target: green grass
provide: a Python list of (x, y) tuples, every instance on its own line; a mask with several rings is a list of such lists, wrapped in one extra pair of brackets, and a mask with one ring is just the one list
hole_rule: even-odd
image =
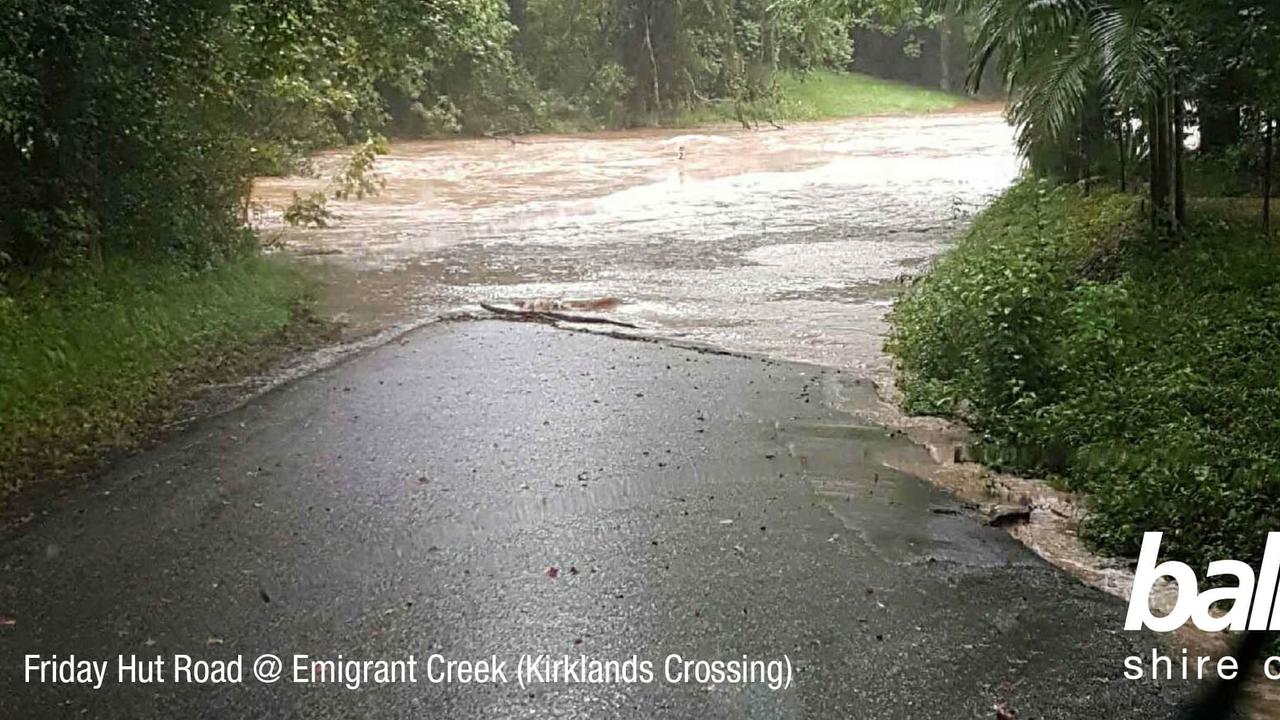
[(964, 102), (964, 98), (949, 94), (862, 75), (818, 71), (801, 78), (793, 75), (785, 75), (779, 80), (785, 101), (783, 109), (791, 120), (831, 119), (872, 114), (926, 112), (953, 108)]
[(240, 365), (261, 341), (286, 329), (309, 291), (309, 281), (296, 269), (281, 261), (253, 255), (199, 273), (168, 263), (118, 260), (95, 272), (60, 277), (56, 287), (32, 282), (12, 296), (0, 296), (0, 500), (33, 481), (57, 476), (99, 457), (105, 450), (131, 446), (156, 424), (184, 385)]
[[(814, 71), (804, 75), (784, 74), (779, 77), (780, 99), (775, 106), (762, 110), (758, 113), (760, 121), (810, 121), (880, 114), (928, 112), (949, 109), (967, 101), (963, 97), (854, 73), (842, 73), (830, 71)], [(692, 125), (738, 121), (732, 103), (717, 103), (688, 111), (682, 115), (678, 125)]]
[(977, 219), (969, 234), (895, 306), (890, 350), (897, 356), (908, 411), (960, 417), (980, 434), (983, 458), (998, 467), (1045, 476), (1088, 495), (1090, 514), (1083, 528), (1086, 538), (1106, 552), (1135, 555), (1144, 531), (1165, 531), (1164, 552), (1199, 564), (1214, 558), (1259, 558), (1266, 533), (1280, 525), (1280, 242), (1262, 237), (1255, 204), (1220, 200), (1193, 201), (1187, 234), (1171, 247), (1150, 233), (1133, 196), (1102, 192), (1083, 197), (1078, 189), (1025, 182), (1016, 186)]

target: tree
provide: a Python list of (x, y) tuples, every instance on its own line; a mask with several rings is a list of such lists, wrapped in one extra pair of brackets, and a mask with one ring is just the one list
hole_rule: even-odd
[(496, 116), (492, 78), (514, 75), (507, 42), (512, 31), (503, 0), (278, 0), (252, 3), (221, 0), (156, 0), (116, 3), (70, 0), (52, 5), (34, 0), (13, 0), (0, 5), (0, 271), (72, 266), (100, 260), (107, 251), (162, 253), (205, 265), (245, 245), (240, 216), (254, 174), (288, 169), (290, 159), (322, 146), (363, 139), (399, 112), (426, 125), (458, 127), (465, 117)]
[[(990, 62), (1000, 65), (1014, 93), (1009, 115), (1018, 127), (1018, 143), (1037, 173), (1067, 179), (1085, 179), (1093, 174), (1097, 158), (1115, 151), (1121, 187), (1127, 186), (1128, 157), (1137, 150), (1146, 154), (1153, 224), (1174, 235), (1186, 219), (1186, 133), (1192, 119), (1198, 119), (1209, 149), (1245, 136), (1268, 137), (1278, 104), (1275, 78), (1280, 77), (1280, 53), (1273, 40), (1280, 23), (1280, 7), (1251, 0), (1154, 0), (938, 0), (928, 6), (967, 14), (976, 25), (969, 81), (974, 82)], [(1251, 130), (1249, 117), (1262, 118)]]

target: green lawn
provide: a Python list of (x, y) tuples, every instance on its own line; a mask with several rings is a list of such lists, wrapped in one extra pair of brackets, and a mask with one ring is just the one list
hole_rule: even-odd
[[(858, 74), (827, 71), (816, 71), (800, 76), (785, 73), (779, 80), (782, 98), (776, 105), (758, 113), (760, 121), (807, 121), (895, 113), (926, 112), (949, 109), (968, 101), (964, 97)], [(679, 126), (738, 121), (732, 103), (718, 103), (686, 112), (680, 117)]]
[(785, 99), (783, 109), (787, 111), (788, 119), (829, 119), (882, 113), (925, 112), (953, 108), (967, 100), (958, 96), (858, 74), (847, 74), (819, 70), (802, 78), (791, 75), (784, 76), (780, 81)]

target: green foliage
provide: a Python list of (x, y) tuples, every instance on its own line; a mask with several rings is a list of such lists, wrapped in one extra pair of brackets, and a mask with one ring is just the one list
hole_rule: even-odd
[(292, 200), (282, 213), (282, 218), (285, 223), (293, 227), (311, 227), (326, 228), (335, 217), (327, 207), (328, 196), (323, 192), (318, 191), (310, 193), (304, 196), (295, 191), (292, 196)]
[(178, 374), (197, 365), (211, 372), (235, 357), (236, 353), (284, 327), (290, 320), (291, 307), (306, 299), (308, 283), (299, 271), (280, 261), (246, 254), (205, 272), (172, 261), (130, 258), (109, 259), (100, 270), (61, 275), (56, 281), (28, 283), (20, 292), (0, 299), (0, 414), (5, 428), (0, 443), (0, 498), (21, 482), (53, 474), (94, 456), (101, 447), (127, 445), (160, 400), (170, 393)]
[(778, 71), (802, 72), (843, 67), (851, 59), (850, 28), (880, 16), (883, 22), (914, 22), (919, 19), (915, 0), (708, 0), (696, 2), (670, 2), (666, 0), (527, 0), (513, 3), (513, 18), (520, 29), (515, 45), (517, 59), (547, 102), (541, 110), (564, 121), (585, 116), (610, 125), (660, 122), (705, 108), (743, 122), (769, 117), (779, 100)]
[(1280, 523), (1280, 397), (1274, 373), (1280, 362), (1280, 247), (1264, 239), (1247, 213), (1228, 203), (1203, 203), (1178, 247), (1156, 247), (1130, 196), (1102, 192), (1085, 197), (1078, 189), (1023, 181), (977, 219), (971, 232), (894, 308), (891, 349), (901, 363), (901, 383), (910, 412), (960, 416), (982, 435), (986, 460), (1015, 470), (1054, 476), (1091, 497), (1085, 536), (1109, 553), (1135, 554), (1143, 531), (1164, 530), (1169, 553), (1188, 560), (1259, 555), (1267, 533)]
[[(80, 0), (49, 5), (38, 0), (11, 0), (0, 6), (0, 285), (6, 276), (97, 263), (114, 253), (161, 251), (199, 267), (224, 260), (243, 244), (248, 192), (256, 175), (295, 171), (309, 152), (390, 131), (399, 134), (482, 133), (627, 124), (675, 118), (684, 109), (726, 99), (741, 115), (768, 114), (778, 102), (776, 70), (831, 67), (848, 61), (850, 24), (874, 15), (899, 16), (908, 0), (707, 0), (701, 3), (636, 0), (286, 0), (271, 2), (171, 0), (106, 5)], [(376, 178), (357, 173), (337, 182), (337, 192), (358, 197), (376, 188)]]
[(331, 183), (333, 198), (341, 200), (346, 200), (352, 197), (359, 199), (379, 194), (386, 184), (385, 178), (376, 172), (374, 168), (378, 154), (386, 154), (388, 149), (385, 139), (380, 137), (371, 137), (358, 147), (352, 154), (342, 168), (333, 178)]
[(927, 8), (963, 13), (973, 21), (971, 83), (980, 78), (989, 63), (999, 68), (1012, 92), (1009, 115), (1018, 129), (1018, 144), (1036, 175), (1070, 182), (1106, 173), (1116, 178), (1121, 188), (1127, 188), (1137, 160), (1146, 160), (1152, 222), (1175, 236), (1186, 221), (1185, 135), (1196, 119), (1208, 144), (1230, 145), (1244, 135), (1260, 136), (1256, 129), (1280, 114), (1280, 48), (1273, 40), (1280, 25), (1280, 4), (1255, 0), (1057, 0), (1030, 3), (1025, 0), (925, 0)]
[(0, 272), (19, 274), (98, 263), (113, 253), (163, 252), (199, 267), (225, 259), (242, 247), (244, 203), (255, 174), (288, 171), (308, 151), (369, 136), (398, 112), (425, 129), (483, 127), (472, 115), (498, 116), (508, 77), (517, 76), (508, 45), (513, 32), (502, 0), (288, 0), (268, 3), (174, 0), (104, 5), (81, 0), (50, 5), (36, 0), (15, 0), (0, 5), (0, 255), (7, 259)]
[(327, 227), (329, 222), (337, 218), (326, 206), (330, 195), (336, 200), (361, 199), (377, 195), (385, 188), (386, 182), (384, 177), (375, 171), (376, 157), (387, 152), (387, 141), (380, 136), (371, 136), (350, 155), (340, 169), (331, 179), (325, 190), (302, 195), (295, 191), (289, 204), (283, 211), (282, 218), (286, 224), (296, 227)]

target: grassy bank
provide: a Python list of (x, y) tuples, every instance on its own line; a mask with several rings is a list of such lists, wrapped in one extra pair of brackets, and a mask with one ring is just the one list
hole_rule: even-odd
[(281, 261), (250, 255), (211, 270), (196, 272), (171, 264), (120, 260), (92, 273), (59, 277), (56, 287), (32, 282), (9, 296), (0, 296), (0, 467), (0, 500), (18, 489), (87, 464), (107, 450), (132, 446), (162, 421), (187, 389), (209, 379), (226, 379), (253, 366), (265, 347), (296, 324), (310, 285), (300, 271)]
[(1084, 527), (1085, 535), (1103, 551), (1133, 555), (1145, 530), (1165, 531), (1165, 551), (1190, 561), (1258, 557), (1267, 532), (1280, 524), (1280, 244), (1262, 237), (1254, 207), (1230, 201), (1195, 201), (1186, 237), (1170, 248), (1149, 235), (1132, 196), (1055, 188), (1027, 181), (1012, 189), (977, 219), (970, 233), (894, 308), (891, 350), (901, 363), (900, 381), (910, 413), (959, 416), (981, 435), (984, 460), (1016, 471), (1039, 474), (1089, 494), (1091, 514)]
[[(777, 122), (823, 120), (879, 114), (938, 111), (955, 107), (966, 101), (963, 97), (854, 73), (841, 73), (829, 71), (815, 71), (802, 76), (784, 74), (779, 77), (780, 100), (774, 106), (757, 111), (759, 121), (771, 119)], [(677, 124), (689, 126), (710, 123), (737, 122), (734, 103), (723, 102), (706, 105), (684, 113)]]

